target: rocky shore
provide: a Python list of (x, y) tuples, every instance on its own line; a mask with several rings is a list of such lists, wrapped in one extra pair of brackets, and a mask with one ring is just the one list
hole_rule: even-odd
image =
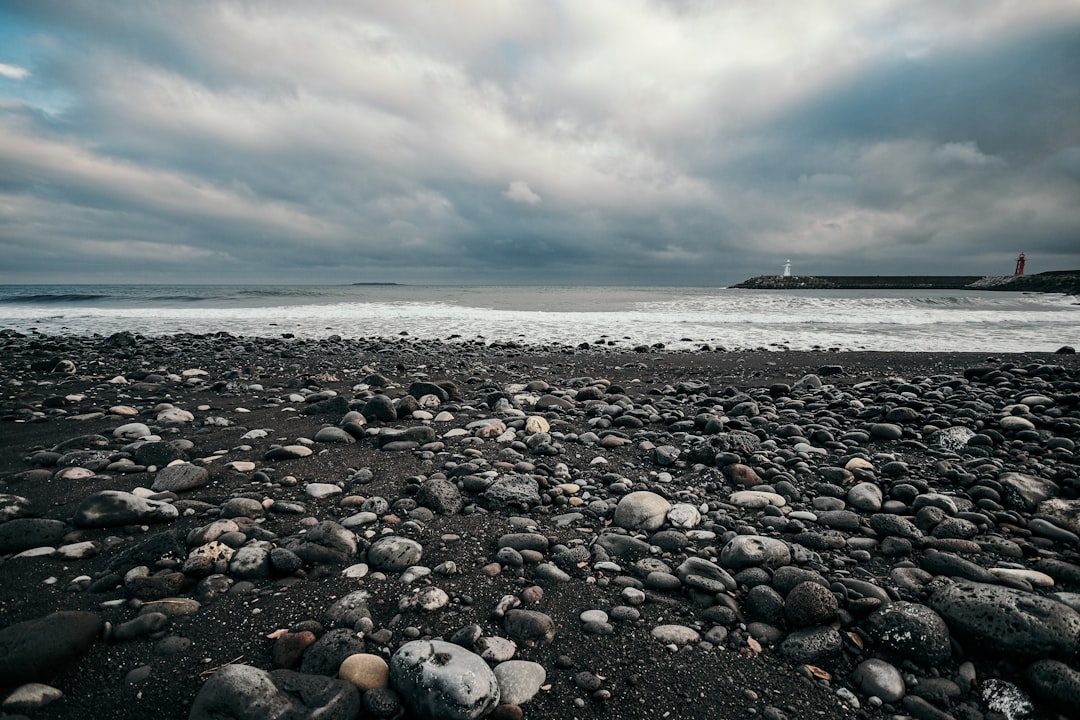
[(1006, 356), (824, 352), (618, 352), (599, 344), (539, 348), (507, 343), (177, 336), (44, 337), (0, 331), (0, 704), (7, 715), (40, 718), (592, 718), (916, 718), (923, 720), (1074, 717), (1080, 702), (1080, 466), (1080, 363), (1074, 354)]

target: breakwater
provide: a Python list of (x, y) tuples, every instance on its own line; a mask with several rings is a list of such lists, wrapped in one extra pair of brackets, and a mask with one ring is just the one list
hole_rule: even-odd
[(731, 287), (743, 289), (928, 289), (963, 289), (982, 279), (980, 276), (796, 276), (762, 275), (743, 281)]
[(1032, 275), (1018, 276), (808, 276), (765, 275), (753, 277), (730, 287), (742, 289), (785, 290), (814, 289), (874, 289), (879, 290), (914, 289), (955, 290), (963, 289), (1001, 291), (1057, 293), (1080, 295), (1080, 270), (1068, 271), (1050, 271)]

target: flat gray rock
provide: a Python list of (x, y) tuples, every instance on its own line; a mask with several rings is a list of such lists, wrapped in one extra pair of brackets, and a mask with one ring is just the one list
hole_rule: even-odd
[(127, 492), (106, 490), (94, 494), (86, 498), (77, 509), (74, 516), (74, 523), (77, 527), (94, 528), (115, 527), (136, 524), (166, 522), (174, 520), (180, 515), (177, 508), (166, 502), (145, 499)]
[(101, 618), (94, 613), (75, 611), (64, 611), (10, 625), (0, 630), (0, 687), (12, 687), (31, 682), (46, 682), (63, 669), (73, 664), (87, 651), (99, 635), (103, 624)]
[(158, 471), (151, 489), (157, 492), (183, 492), (203, 486), (210, 480), (209, 472), (203, 467), (188, 463), (166, 466)]

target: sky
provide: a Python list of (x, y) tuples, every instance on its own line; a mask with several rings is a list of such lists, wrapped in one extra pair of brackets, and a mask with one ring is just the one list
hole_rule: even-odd
[(1011, 274), (1018, 252), (1026, 253), (1028, 273), (1080, 267), (1080, 0), (395, 0), (5, 0), (0, 5), (0, 283), (302, 283), (727, 285), (758, 274), (779, 274), (789, 258), (795, 274)]

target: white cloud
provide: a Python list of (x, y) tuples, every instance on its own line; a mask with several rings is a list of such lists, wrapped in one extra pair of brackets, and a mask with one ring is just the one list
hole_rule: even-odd
[(932, 152), (933, 158), (939, 163), (947, 165), (960, 165), (973, 167), (992, 166), (1001, 166), (1005, 164), (1001, 158), (982, 153), (974, 141), (946, 143), (935, 148)]
[(10, 64), (0, 63), (0, 76), (15, 80), (20, 80), (24, 79), (30, 75), (30, 72), (26, 69), (22, 67)]
[(513, 202), (531, 205), (537, 205), (541, 203), (541, 197), (535, 192), (530, 187), (525, 181), (518, 180), (510, 182), (507, 188), (502, 195)]

